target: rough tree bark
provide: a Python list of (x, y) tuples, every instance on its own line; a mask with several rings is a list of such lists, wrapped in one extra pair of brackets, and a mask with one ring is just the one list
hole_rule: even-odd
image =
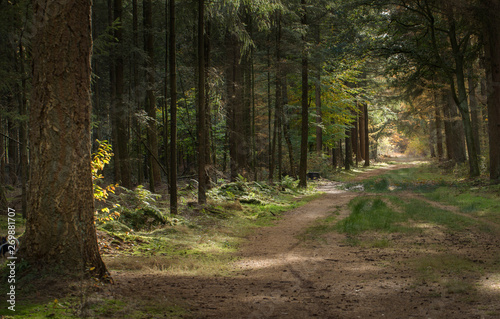
[[(33, 76), (33, 88), (30, 111), (30, 162), (32, 166), (30, 179), (28, 217), (26, 231), (22, 240), (21, 255), (35, 267), (41, 266), (51, 271), (57, 268), (69, 273), (82, 272), (102, 277), (107, 276), (107, 270), (99, 254), (94, 223), (94, 206), (91, 167), (90, 117), (91, 113), (90, 80), (91, 72), (90, 59), (92, 42), (90, 18), (91, 0), (56, 1), (34, 0)], [(48, 6), (49, 2), (56, 5)]]

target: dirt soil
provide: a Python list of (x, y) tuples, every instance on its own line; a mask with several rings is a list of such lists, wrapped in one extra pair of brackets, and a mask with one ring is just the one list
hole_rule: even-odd
[[(247, 239), (238, 252), (239, 259), (234, 264), (234, 277), (182, 277), (159, 273), (151, 274), (128, 272), (112, 272), (115, 283), (111, 289), (110, 294), (153, 301), (174, 300), (190, 310), (187, 318), (430, 318), (500, 318), (500, 296), (499, 277), (494, 280), (497, 286), (491, 285), (491, 277), (499, 274), (486, 274), (480, 278), (473, 278), (479, 287), (477, 291), (454, 293), (442, 285), (442, 281), (423, 282), (410, 261), (432, 254), (454, 252), (467, 255), (469, 259), (479, 264), (493, 255), (498, 256), (500, 244), (493, 234), (470, 234), (475, 238), (461, 238), (442, 231), (436, 226), (430, 226), (430, 230), (411, 238), (411, 243), (407, 237), (396, 234), (389, 235), (395, 244), (388, 248), (371, 248), (347, 245), (345, 235), (334, 232), (326, 234), (322, 240), (303, 241), (297, 238), (317, 220), (329, 216), (337, 210), (341, 214), (335, 220), (340, 220), (350, 214), (347, 205), (355, 197), (367, 194), (340, 190), (335, 183), (327, 183), (322, 188), (323, 196), (299, 208), (286, 213), (274, 227), (260, 228)], [(400, 164), (360, 174), (358, 180), (384, 173), (388, 170), (405, 167)], [(414, 193), (402, 193), (401, 197), (414, 198)], [(436, 251), (434, 244), (445, 247), (446, 251)]]

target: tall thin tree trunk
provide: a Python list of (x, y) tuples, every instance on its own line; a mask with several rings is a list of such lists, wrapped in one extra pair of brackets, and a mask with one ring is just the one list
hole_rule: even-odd
[[(302, 38), (303, 45), (302, 52), (302, 99), (301, 104), (302, 108), (301, 139), (300, 165), (299, 170), (299, 187), (305, 188), (307, 185), (307, 166), (308, 144), (308, 131), (309, 127), (308, 118), (309, 113), (308, 110), (309, 105), (308, 102), (308, 93), (309, 89), (308, 78), (308, 56), (306, 31)], [(303, 11), (302, 22), (303, 27), (307, 27), (307, 13), (306, 0), (301, 0), (301, 7)]]
[(443, 143), (442, 126), (442, 119), (440, 107), (437, 104), (437, 93), (435, 89), (433, 91), (433, 96), (435, 115), (435, 124), (436, 136), (437, 152), (437, 156), (439, 160), (442, 160), (444, 157)]
[(500, 57), (500, 27), (498, 23), (498, 13), (500, 9), (500, 0), (482, 0), (488, 10), (484, 20), (484, 32), (486, 36), (485, 52), (486, 58), (487, 88), (488, 123), (490, 170), (490, 180), (500, 182), (500, 148), (499, 144), (500, 138)]
[[(114, 111), (113, 115), (116, 120), (112, 122), (116, 125), (115, 129), (119, 138), (115, 142), (115, 149), (119, 158), (120, 174), (120, 181), (121, 185), (127, 188), (131, 188), (131, 180), (128, 150), (128, 109), (123, 101), (124, 89), (124, 64), (122, 50), (116, 53), (115, 60), (115, 88), (116, 92), (114, 104)], [(123, 45), (123, 7), (122, 0), (114, 0), (114, 19), (120, 21), (120, 27), (115, 30), (115, 36), (121, 48)]]
[(476, 145), (474, 140), (472, 126), (470, 118), (469, 106), (467, 99), (467, 93), (465, 84), (464, 63), (464, 57), (461, 53), (459, 44), (457, 42), (457, 37), (455, 31), (455, 23), (452, 17), (450, 23), (450, 30), (448, 33), (452, 49), (455, 62), (455, 72), (457, 95), (455, 91), (455, 87), (453, 79), (450, 80), (452, 88), (452, 92), (459, 111), (462, 118), (463, 126), (465, 134), (466, 145), (469, 158), (469, 169), (471, 177), (475, 177), (480, 175), (479, 167), (479, 163)]
[(461, 121), (459, 115), (458, 110), (455, 99), (453, 98), (452, 93), (448, 93), (446, 104), (446, 109), (447, 115), (446, 119), (449, 125), (449, 129), (447, 133), (449, 136), (449, 140), (446, 141), (451, 144), (447, 145), (448, 149), (448, 153), (451, 157), (449, 158), (459, 163), (466, 163), (466, 157), (465, 142), (464, 138), (465, 134), (462, 119)]
[[(18, 140), (18, 135), (19, 131), (17, 126), (15, 122), (12, 118), (8, 118), (8, 134), (10, 138), (8, 140), (8, 151), (9, 175), (10, 183), (14, 186), (16, 186), (18, 179), (17, 172), (18, 168), (19, 156), (19, 146), (16, 140)], [(14, 115), (15, 113), (15, 104), (11, 102), (9, 108)]]
[(359, 136), (360, 158), (365, 161), (366, 148), (365, 146), (366, 138), (365, 134), (367, 134), (367, 131), (365, 123), (365, 111), (367, 107), (366, 103), (361, 103), (360, 106), (360, 113), (358, 118), (359, 122), (358, 126), (359, 130)]
[(469, 98), (469, 103), (471, 119), (471, 123), (472, 127), (474, 143), (476, 147), (477, 155), (479, 156), (481, 155), (480, 132), (481, 131), (480, 112), (476, 92), (477, 82), (474, 78), (473, 69), (471, 68), (469, 72), (468, 80)]
[(369, 133), (369, 124), (368, 105), (365, 103), (363, 103), (363, 111), (364, 117), (363, 115), (364, 123), (364, 144), (363, 142), (365, 156), (364, 157), (365, 162), (364, 165), (366, 167), (370, 166), (370, 154)]
[[(296, 177), (296, 173), (294, 157), (293, 145), (291, 140), (290, 131), (290, 126), (288, 116), (288, 112), (282, 110), (282, 114), (283, 114), (282, 118), (283, 124), (282, 122), (283, 134), (284, 138), (287, 145), (288, 151), (289, 156), (290, 168), (289, 174), (295, 178)], [(283, 110), (283, 105), (288, 105), (288, 86), (286, 78), (286, 73), (283, 77), (283, 81), (282, 90), (283, 91), (282, 96), (283, 101), (281, 107)]]
[(228, 34), (226, 37), (226, 52), (228, 60), (226, 71), (226, 77), (228, 101), (228, 134), (230, 162), (230, 172), (231, 180), (234, 181), (245, 167), (246, 147), (243, 137), (242, 125), (241, 124), (243, 120), (242, 115), (242, 97), (242, 72), (240, 62), (240, 54), (241, 44), (235, 34)]
[[(28, 172), (28, 152), (27, 119), (22, 119), (19, 124), (20, 152), (21, 178), (21, 196), (22, 214), (23, 218), (27, 218), (27, 194)], [(21, 117), (26, 118), (27, 116), (27, 87), (26, 83), (27, 75), (25, 71), (25, 54), (23, 46), (21, 42), (22, 35), (18, 45), (19, 51), (19, 69), (22, 77), (21, 82), (19, 96), (19, 113)]]
[(356, 117), (353, 124), (354, 124), (352, 129), (351, 130), (351, 138), (354, 156), (355, 158), (355, 163), (356, 167), (359, 165), (360, 157), (359, 139), (358, 128), (359, 121), (358, 120), (358, 116), (359, 115), (355, 114)]
[(176, 56), (176, 25), (175, 0), (169, 0), (169, 63), (170, 77), (169, 75), (170, 85), (170, 115), (171, 119), (170, 124), (170, 171), (170, 210), (171, 214), (177, 214), (177, 137), (177, 101)]
[(148, 147), (151, 153), (148, 157), (150, 169), (150, 188), (154, 193), (156, 186), (161, 185), (161, 173), (159, 163), (154, 159), (158, 157), (158, 143), (156, 119), (156, 99), (154, 91), (155, 82), (154, 71), (154, 44), (152, 12), (152, 0), (144, 0), (143, 4), (144, 24), (144, 32), (145, 38), (144, 40), (145, 50), (147, 54), (146, 69), (147, 76), (146, 103), (146, 113), (152, 119), (148, 122), (147, 131), (147, 135)]
[[(134, 107), (138, 109), (140, 104), (139, 91), (139, 55), (137, 52), (133, 53), (134, 58), (132, 62), (133, 64), (133, 89), (132, 91), (133, 95)], [(138, 18), (138, 0), (133, 0), (132, 5), (133, 23), (133, 45), (136, 52), (139, 49), (139, 41)], [(137, 181), (140, 186), (143, 182), (144, 177), (143, 168), (143, 163), (141, 142), (136, 138), (136, 142), (137, 166)], [(136, 128), (137, 132), (141, 133), (141, 127), (139, 122), (135, 117), (133, 123)]]
[[(322, 118), (322, 101), (321, 97), (322, 89), (321, 77), (322, 69), (322, 64), (319, 58), (316, 67), (317, 75), (315, 93), (316, 117), (316, 150), (319, 156), (322, 154), (323, 144), (323, 139)], [(319, 46), (321, 42), (321, 28), (319, 23), (315, 26), (316, 32), (316, 42)]]
[[(281, 49), (282, 33), (281, 16), (281, 12), (277, 12), (277, 17), (276, 52), (276, 57), (275, 100), (275, 117), (276, 119), (275, 124), (276, 138), (274, 142), (277, 148), (278, 179), (281, 181), (282, 175), (282, 134), (283, 112), (283, 101), (282, 96), (283, 92), (282, 85), (283, 87), (282, 79), (283, 75)], [(273, 152), (274, 155), (274, 149)]]
[(273, 153), (272, 140), (273, 142), (272, 133), (272, 111), (271, 88), (271, 55), (269, 45), (267, 51), (267, 90), (268, 124), (268, 150), (269, 154), (268, 155), (269, 177), (270, 183), (273, 178), (273, 171), (272, 173), (274, 163), (273, 162)]
[(211, 188), (210, 187), (210, 183), (209, 168), (215, 164), (211, 161), (210, 144), (210, 136), (212, 132), (211, 107), (210, 94), (209, 75), (211, 47), (210, 36), (210, 28), (211, 30), (210, 19), (205, 23), (204, 30), (204, 60), (205, 82), (205, 111), (206, 133), (204, 137), (205, 149), (206, 155), (205, 153), (207, 180), (207, 189)]
[(207, 145), (205, 143), (207, 134), (206, 121), (205, 81), (205, 50), (204, 45), (205, 41), (204, 36), (204, 17), (205, 7), (204, 0), (198, 0), (198, 93), (197, 91), (198, 97), (198, 204), (202, 205), (206, 203), (206, 191), (207, 187), (206, 168), (207, 163), (206, 156), (206, 149)]
[(345, 145), (345, 160), (344, 164), (345, 166), (345, 170), (350, 170), (351, 166), (352, 158), (352, 151), (351, 136), (350, 136), (352, 131), (349, 129), (346, 130)]

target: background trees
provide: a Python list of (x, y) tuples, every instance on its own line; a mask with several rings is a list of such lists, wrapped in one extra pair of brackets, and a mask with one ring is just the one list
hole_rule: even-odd
[[(388, 140), (401, 151), (410, 150), (417, 155), (428, 154), (460, 163), (468, 160), (471, 177), (480, 174), (480, 161), (489, 162), (488, 169), (493, 180), (499, 179), (500, 155), (494, 142), (498, 133), (498, 105), (495, 82), (498, 31), (495, 27), (497, 1), (363, 1), (306, 1), (302, 0), (272, 1), (160, 1), (98, 0), (93, 3), (92, 28), (94, 42), (92, 60), (92, 139), (112, 140), (115, 155), (106, 176), (128, 188), (148, 182), (151, 190), (171, 193), (171, 212), (176, 213), (177, 181), (196, 178), (199, 182), (200, 204), (205, 201), (203, 193), (224, 178), (235, 180), (239, 178), (276, 181), (287, 175), (299, 177), (304, 187), (308, 171), (332, 172), (338, 167), (367, 164), (387, 147)], [(33, 9), (27, 1), (0, 1), (0, 56), (0, 120), (1, 182), (26, 188), (28, 165), (27, 139), (28, 111), (32, 112), (29, 64), (32, 60), (32, 47), (28, 33)]]

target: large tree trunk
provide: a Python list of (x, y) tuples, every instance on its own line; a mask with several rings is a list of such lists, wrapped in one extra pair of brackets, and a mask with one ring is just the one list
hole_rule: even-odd
[(22, 241), (20, 254), (36, 268), (42, 266), (49, 271), (56, 269), (69, 273), (82, 272), (102, 277), (107, 275), (106, 268), (99, 254), (94, 223), (94, 205), (91, 166), (90, 117), (91, 113), (90, 81), (91, 75), (90, 58), (92, 42), (91, 37), (90, 12), (91, 0), (69, 1), (56, 1), (47, 13), (47, 1), (35, 0), (34, 5), (33, 78), (33, 88), (30, 112), (30, 162), (32, 166), (30, 179), (28, 217), (26, 231)]
[(489, 155), (490, 159), (490, 179), (496, 181), (500, 181), (500, 148), (499, 144), (500, 138), (500, 56), (500, 25), (498, 24), (500, 8), (500, 0), (484, 0), (483, 2), (487, 4), (488, 13), (485, 15), (484, 24), (486, 39), (485, 51), (487, 60), (486, 66), (487, 74), (487, 84), (488, 88), (487, 93), (488, 119), (488, 130), (490, 151)]
[[(302, 62), (302, 99), (301, 104), (302, 108), (301, 125), (301, 146), (300, 155), (299, 178), (299, 187), (305, 188), (307, 185), (307, 166), (308, 144), (308, 131), (309, 127), (308, 118), (309, 113), (308, 110), (309, 106), (308, 99), (308, 93), (309, 89), (308, 80), (308, 55), (306, 43), (306, 36), (304, 32), (302, 39), (303, 43)], [(307, 15), (306, 0), (301, 0), (301, 6), (303, 11), (302, 24), (305, 28), (307, 25)]]

